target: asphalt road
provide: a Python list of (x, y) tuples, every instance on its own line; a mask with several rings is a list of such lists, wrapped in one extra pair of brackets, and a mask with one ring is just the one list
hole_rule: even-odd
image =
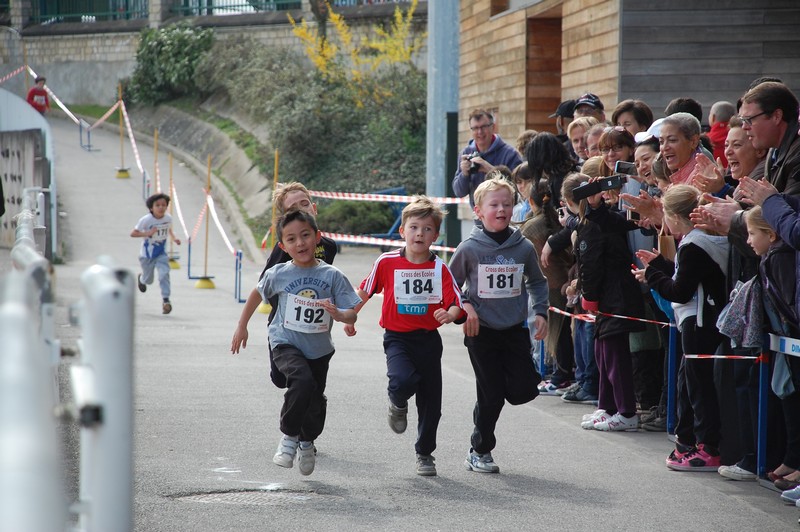
[[(797, 528), (798, 509), (783, 504), (776, 493), (751, 482), (729, 482), (715, 473), (682, 473), (670, 471), (663, 464), (672, 447), (663, 433), (599, 433), (580, 429), (580, 419), (592, 406), (567, 404), (555, 397), (541, 397), (526, 405), (504, 409), (497, 428), (498, 444), (493, 454), (502, 471), (498, 475), (468, 472), (462, 464), (468, 449), (475, 390), (474, 379), (458, 325), (442, 327), (445, 348), (443, 360), (444, 405), (435, 454), (439, 476), (425, 478), (415, 475), (414, 437), (416, 417), (412, 410), (408, 432), (399, 436), (390, 431), (386, 418), (386, 376), (378, 317), (380, 301), (370, 302), (359, 316), (357, 337), (347, 339), (338, 326), (334, 334), (337, 351), (331, 363), (327, 392), (329, 403), (326, 430), (318, 440), (317, 470), (308, 478), (271, 462), (279, 437), (278, 418), (283, 393), (269, 383), (265, 314), (256, 314), (250, 324), (250, 343), (238, 357), (229, 353), (230, 340), (242, 306), (234, 298), (234, 261), (212, 223), (208, 244), (208, 264), (204, 265), (204, 224), (192, 250), (192, 275), (214, 275), (215, 290), (199, 289), (187, 276), (186, 245), (181, 246), (181, 269), (172, 270), (173, 313), (164, 317), (155, 285), (137, 297), (135, 324), (135, 530), (145, 532), (168, 531), (355, 530), (784, 530)], [(130, 180), (114, 178), (120, 157), (118, 136), (101, 130), (93, 133), (94, 152), (79, 148), (77, 126), (53, 118), (62, 227), (67, 235), (67, 264), (56, 266), (59, 332), (65, 347), (74, 347), (80, 332), (66, 323), (66, 308), (81, 298), (78, 276), (101, 255), (109, 255), (119, 264), (136, 272), (139, 241), (128, 236), (137, 219), (146, 212), (141, 195), (141, 180), (128, 150), (125, 161), (132, 167)], [(204, 180), (176, 161), (175, 182), (190, 232), (202, 205)], [(357, 285), (379, 253), (375, 248), (345, 247), (335, 263)], [(264, 259), (244, 262), (244, 296), (255, 283)], [(139, 142), (140, 155), (152, 174), (153, 149)], [(166, 179), (168, 147), (162, 146), (160, 166)], [(226, 231), (237, 242), (226, 215), (219, 213)]]

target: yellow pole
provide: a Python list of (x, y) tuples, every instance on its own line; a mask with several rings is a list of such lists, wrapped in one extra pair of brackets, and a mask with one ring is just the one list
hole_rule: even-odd
[(161, 194), (161, 182), (159, 173), (158, 168), (158, 130), (157, 126), (154, 130), (154, 174), (156, 177), (156, 192)]
[(124, 131), (122, 105), (122, 89), (121, 84), (118, 84), (118, 101), (120, 104), (117, 109), (119, 116), (120, 149), (120, 165), (117, 169), (116, 178), (129, 178), (130, 176), (129, 172), (124, 163)]
[(17, 32), (19, 35), (22, 48), (23, 56), (24, 70), (25, 90), (26, 96), (29, 89), (29, 76), (26, 46), (23, 37)]
[[(174, 200), (173, 193), (174, 189), (173, 184), (173, 156), (172, 152), (169, 152), (169, 187), (168, 191), (171, 198), (170, 205), (170, 216), (174, 218)], [(169, 261), (170, 269), (179, 269), (180, 265), (177, 261), (177, 255), (173, 250), (173, 242), (170, 238), (170, 244)]]
[[(207, 210), (206, 217), (205, 251), (204, 260), (204, 275), (200, 278), (198, 280), (195, 285), (196, 288), (209, 288), (207, 289), (215, 288), (214, 284), (207, 272), (208, 258), (208, 240), (211, 214)], [(207, 194), (210, 194), (211, 188), (211, 155), (208, 155), (207, 162), (207, 186), (206, 190)]]
[[(270, 250), (275, 244), (275, 233), (277, 218), (277, 208), (273, 205), (271, 222), (270, 241)], [(274, 166), (273, 189), (275, 191), (279, 183), (279, 151), (276, 147), (275, 151)]]

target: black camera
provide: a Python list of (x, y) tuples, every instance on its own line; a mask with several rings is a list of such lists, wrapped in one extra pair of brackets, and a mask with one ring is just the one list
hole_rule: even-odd
[(635, 163), (631, 162), (623, 161), (617, 161), (615, 164), (615, 173), (629, 175), (633, 176), (637, 176), (638, 172), (636, 168)]
[(620, 174), (616, 174), (611, 176), (602, 178), (590, 183), (585, 183), (573, 190), (573, 197), (575, 201), (578, 201), (587, 198), (600, 192), (615, 189), (620, 189), (627, 180), (627, 176)]
[(471, 160), (477, 157), (481, 157), (481, 153), (477, 151), (476, 151), (466, 156), (468, 161), (469, 159), (470, 163), (470, 173), (477, 171), (478, 167), (479, 166), (475, 163)]

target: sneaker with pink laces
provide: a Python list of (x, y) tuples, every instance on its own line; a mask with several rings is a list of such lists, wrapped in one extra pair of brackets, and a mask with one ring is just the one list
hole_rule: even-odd
[[(671, 453), (666, 460), (666, 464), (668, 468), (672, 469), (672, 466), (677, 466), (687, 455), (695, 452), (697, 447), (691, 446), (679, 445), (678, 448), (674, 449)], [(683, 448), (685, 450), (680, 450)]]
[(717, 471), (721, 465), (720, 457), (718, 453), (714, 454), (711, 450), (706, 448), (704, 444), (698, 444), (697, 448), (692, 452), (688, 452), (678, 460), (667, 460), (667, 468), (678, 471)]
[(637, 414), (630, 417), (626, 417), (618, 413), (603, 421), (596, 422), (593, 428), (599, 431), (638, 431), (638, 425), (639, 419)]
[(595, 429), (595, 424), (606, 421), (612, 417), (612, 414), (608, 414), (605, 410), (599, 409), (587, 419), (583, 419), (581, 425), (582, 429), (591, 430)]

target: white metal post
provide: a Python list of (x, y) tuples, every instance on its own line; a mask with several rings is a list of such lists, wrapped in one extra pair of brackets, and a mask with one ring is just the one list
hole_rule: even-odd
[(80, 479), (81, 515), (80, 524), (82, 529), (91, 532), (124, 532), (133, 530), (133, 331), (134, 285), (132, 273), (114, 268), (107, 258), (83, 272), (81, 280), (84, 296), (83, 306), (80, 320), (83, 334), (81, 365), (73, 375), (84, 377), (73, 384), (76, 388), (76, 399), (81, 427), (81, 464)]
[(31, 304), (36, 291), (30, 274), (14, 269), (6, 275), (0, 294), (0, 530), (42, 532), (63, 530), (66, 519), (66, 499), (61, 486), (60, 463), (53, 409), (55, 403), (48, 357), (37, 331), (38, 318)]

